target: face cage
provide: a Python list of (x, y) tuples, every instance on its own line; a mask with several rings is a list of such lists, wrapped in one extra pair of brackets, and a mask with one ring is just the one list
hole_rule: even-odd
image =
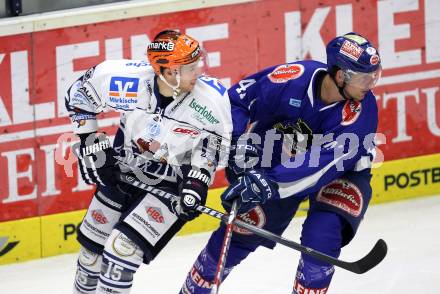
[(377, 83), (380, 78), (382, 72), (382, 68), (380, 66), (376, 71), (368, 73), (358, 72), (357, 72), (350, 70), (345, 70), (344, 73), (345, 83), (350, 86), (358, 88), (362, 90), (370, 90), (375, 87)]

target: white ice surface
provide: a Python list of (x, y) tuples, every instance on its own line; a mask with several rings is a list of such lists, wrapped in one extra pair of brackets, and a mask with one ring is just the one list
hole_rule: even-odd
[[(370, 207), (354, 241), (343, 249), (341, 258), (350, 261), (361, 258), (371, 249), (377, 239), (381, 238), (385, 239), (389, 247), (388, 255), (382, 263), (366, 274), (358, 275), (337, 268), (329, 293), (333, 294), (383, 294), (388, 293), (411, 294), (415, 293), (432, 294), (440, 294), (440, 196), (399, 202)], [(234, 293), (249, 294), (262, 293), (273, 294), (290, 293), (299, 256), (294, 250), (279, 245), (273, 250), (260, 248), (232, 272), (221, 288), (221, 294)], [(55, 293), (59, 294), (70, 293), (75, 270), (76, 254), (65, 255), (17, 264), (0, 266), (0, 294)], [(135, 277), (132, 294), (151, 293), (160, 294), (177, 293), (191, 265), (208, 238), (209, 234), (199, 234), (186, 237), (178, 237), (172, 240), (155, 261), (148, 266), (142, 266)], [(285, 233), (285, 237), (297, 242), (303, 218), (298, 218), (293, 221)]]

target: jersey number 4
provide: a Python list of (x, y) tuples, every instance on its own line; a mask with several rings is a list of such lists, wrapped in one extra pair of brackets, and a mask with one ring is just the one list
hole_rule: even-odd
[(246, 95), (246, 89), (254, 84), (257, 81), (254, 79), (246, 79), (239, 81), (238, 86), (239, 84), (239, 88), (236, 88), (236, 90), (239, 95), (240, 99), (244, 99), (244, 98)]

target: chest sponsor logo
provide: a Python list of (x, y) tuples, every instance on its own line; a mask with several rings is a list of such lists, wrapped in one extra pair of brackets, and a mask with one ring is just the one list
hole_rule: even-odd
[(359, 59), (364, 49), (358, 46), (357, 44), (347, 40), (345, 40), (341, 47), (339, 52), (344, 55), (356, 61)]
[(160, 208), (158, 207), (154, 207), (148, 206), (146, 207), (145, 207), (149, 220), (152, 221), (159, 223), (164, 223), (165, 221), (164, 217)]
[(359, 188), (353, 183), (347, 180), (339, 179), (332, 182), (326, 186), (321, 189), (317, 197), (317, 201), (331, 205), (340, 209), (357, 218), (361, 213), (363, 205), (363, 199), (362, 194)]
[(186, 135), (193, 137), (197, 137), (200, 133), (200, 132), (194, 129), (189, 128), (185, 127), (181, 126), (183, 127), (177, 126), (179, 127), (175, 127), (172, 131), (177, 134), (181, 134)]
[(91, 214), (92, 216), (93, 222), (97, 225), (101, 224), (105, 224), (108, 223), (108, 220), (105, 215), (102, 211), (103, 210), (98, 209), (97, 210), (93, 210)]
[(362, 105), (360, 101), (347, 100), (342, 110), (342, 118), (341, 125), (346, 126), (353, 124), (358, 118), (361, 115)]
[(193, 117), (203, 123), (206, 121), (212, 124), (216, 124), (220, 121), (213, 115), (212, 111), (205, 106), (199, 103), (193, 98), (190, 103), (189, 105), (192, 109), (196, 111), (197, 115)]
[(122, 108), (128, 108), (128, 104), (133, 104), (137, 102), (137, 95), (139, 84), (139, 78), (123, 77), (112, 77), (110, 82), (109, 97), (110, 102), (111, 102)]
[(304, 72), (304, 66), (300, 64), (285, 64), (277, 67), (269, 74), (268, 75), (269, 80), (274, 83), (284, 83), (290, 80), (293, 80), (299, 78)]
[[(256, 207), (245, 213), (238, 215), (238, 219), (258, 227), (261, 228), (266, 224), (266, 218), (265, 214), (263, 210), (260, 206), (257, 205)], [(233, 227), (234, 232), (245, 235), (251, 235), (252, 233), (245, 229), (240, 228), (236, 226)]]

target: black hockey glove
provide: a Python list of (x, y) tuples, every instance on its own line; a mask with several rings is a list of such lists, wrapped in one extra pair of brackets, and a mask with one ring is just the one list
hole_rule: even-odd
[(112, 147), (108, 137), (103, 133), (98, 134), (96, 133), (91, 133), (89, 134), (83, 134), (79, 135), (80, 139), (80, 142), (73, 145), (73, 152), (77, 155), (82, 179), (88, 184), (104, 185), (102, 186), (111, 185), (115, 182), (115, 173), (120, 171), (117, 165), (117, 153)]
[(236, 182), (232, 184), (222, 193), (221, 198), (223, 207), (229, 212), (233, 201), (238, 198), (239, 209), (238, 212), (240, 214), (248, 211), (255, 207), (259, 203), (264, 204), (267, 200), (279, 198), (278, 185), (274, 182), (270, 180), (262, 173), (255, 170), (248, 170)]
[(228, 163), (228, 165), (225, 170), (226, 177), (229, 183), (233, 183), (237, 181), (247, 170), (251, 170), (255, 166), (259, 159), (257, 150), (255, 146), (246, 143), (239, 140), (232, 144), (231, 147)]
[(195, 208), (198, 205), (205, 205), (208, 191), (208, 186), (210, 182), (210, 178), (209, 174), (206, 170), (202, 169), (200, 171), (191, 169), (184, 178), (179, 191), (180, 201), (180, 211), (178, 211), (178, 217), (185, 221), (189, 221), (195, 218), (200, 215), (200, 212), (196, 211)]

